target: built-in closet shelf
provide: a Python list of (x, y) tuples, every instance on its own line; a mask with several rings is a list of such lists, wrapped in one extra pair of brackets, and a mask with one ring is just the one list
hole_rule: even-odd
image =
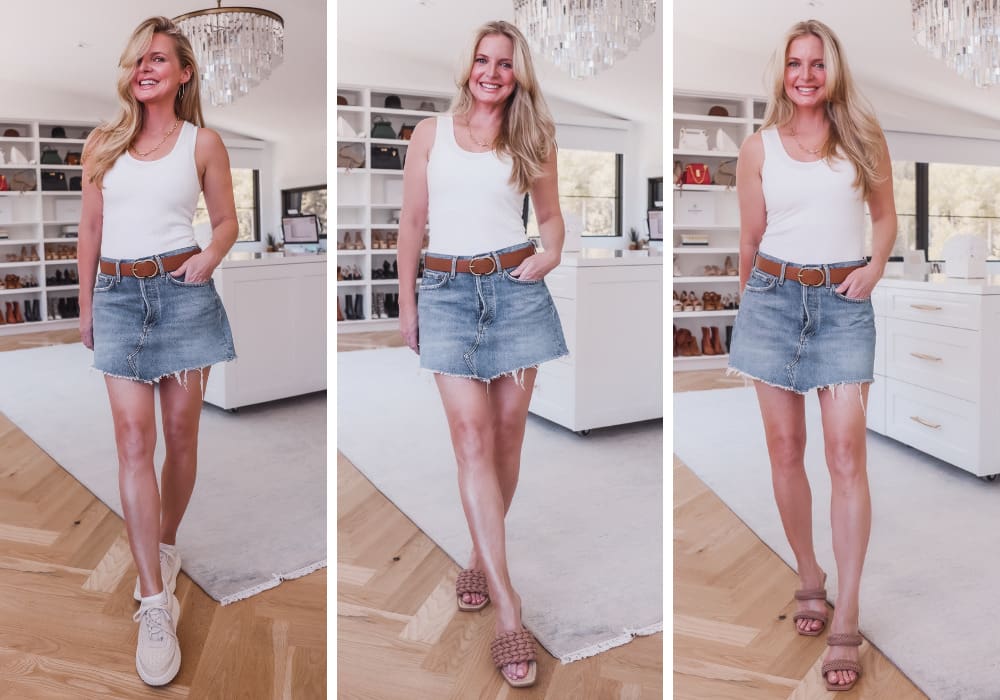
[(673, 149), (674, 156), (682, 156), (708, 158), (719, 158), (734, 159), (738, 157), (738, 151), (731, 151), (709, 150), (705, 151), (699, 150), (691, 150)]
[(720, 247), (698, 246), (682, 246), (673, 248), (673, 253), (681, 255), (686, 254), (739, 254), (739, 247)]
[(673, 318), (676, 320), (687, 318), (710, 318), (733, 317), (737, 314), (738, 310), (720, 310), (718, 311), (673, 311)]
[(717, 283), (722, 282), (735, 283), (739, 282), (739, 276), (715, 275), (704, 275), (700, 276), (676, 276), (672, 278), (675, 285), (689, 283)]

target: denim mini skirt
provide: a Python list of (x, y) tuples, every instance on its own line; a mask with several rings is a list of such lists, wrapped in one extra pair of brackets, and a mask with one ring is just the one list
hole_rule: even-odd
[(185, 248), (155, 255), (159, 271), (155, 276), (144, 278), (98, 273), (94, 289), (93, 310), (94, 368), (107, 375), (150, 383), (172, 375), (180, 377), (184, 373), (235, 359), (234, 344), (227, 315), (212, 279), (198, 283), (188, 283), (165, 272), (158, 259), (195, 249)]
[[(852, 299), (836, 292), (836, 285), (807, 286), (790, 277), (783, 279), (754, 268), (747, 282), (734, 326), (729, 359), (729, 371), (776, 387), (803, 394), (814, 388), (824, 388), (847, 384), (871, 383), (874, 379), (875, 333), (874, 313), (870, 299)], [(865, 265), (864, 259), (817, 266), (831, 268)], [(787, 262), (791, 267), (814, 267), (808, 264)], [(780, 263), (784, 261), (758, 253), (760, 257)]]
[[(559, 316), (544, 280), (521, 281), (499, 267), (498, 255), (534, 245), (529, 242), (474, 256), (459, 256), (457, 260), (491, 256), (498, 262), (495, 271), (487, 275), (441, 272), (425, 269), (419, 286), (418, 305), (420, 367), (437, 373), (488, 381), (504, 375), (516, 376), (516, 372), (568, 354)], [(455, 257), (432, 254), (436, 257)]]

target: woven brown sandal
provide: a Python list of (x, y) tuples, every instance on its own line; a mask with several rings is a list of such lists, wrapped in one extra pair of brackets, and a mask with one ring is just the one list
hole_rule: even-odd
[[(845, 659), (828, 661), (822, 665), (821, 672), (827, 689), (831, 691), (846, 691), (851, 690), (862, 675), (862, 668), (861, 663)], [(863, 640), (861, 634), (830, 634), (827, 640), (827, 646), (861, 646)], [(830, 684), (827, 674), (832, 671), (853, 671), (856, 675), (855, 680), (847, 684)]]
[[(490, 651), (495, 666), (501, 670), (501, 674), (512, 687), (529, 687), (535, 683), (537, 670), (535, 641), (533, 636), (528, 630), (523, 629), (515, 632), (509, 632), (498, 636), (491, 642)], [(528, 662), (527, 675), (521, 679), (512, 679), (501, 669), (504, 665)]]
[[(828, 618), (828, 614), (825, 609), (822, 611), (802, 610), (797, 612), (793, 615), (793, 623), (796, 623), (796, 630), (800, 635), (807, 636), (819, 636), (825, 630)], [(797, 589), (794, 594), (795, 599), (799, 601), (814, 600), (821, 600), (825, 603), (827, 597), (827, 593), (824, 587), (814, 589)], [(818, 621), (823, 624), (818, 630), (812, 631), (803, 631), (798, 627), (797, 622), (801, 619)], [(825, 587), (826, 574), (824, 574), (823, 580)]]
[[(489, 592), (486, 577), (482, 571), (471, 569), (463, 569), (459, 574), (456, 580), (456, 591), (458, 608), (462, 611), (473, 612), (483, 609), (489, 602)], [(477, 605), (463, 602), (463, 597), (465, 593), (479, 594), (485, 597), (481, 603)]]

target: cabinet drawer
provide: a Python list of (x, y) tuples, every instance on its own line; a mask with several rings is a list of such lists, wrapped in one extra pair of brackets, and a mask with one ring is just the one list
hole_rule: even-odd
[(866, 424), (868, 429), (882, 434), (886, 434), (885, 419), (885, 409), (886, 379), (883, 375), (876, 374), (873, 383), (869, 385), (868, 400), (866, 414)]
[(961, 328), (945, 328), (925, 323), (889, 318), (886, 325), (886, 373), (889, 377), (971, 401), (977, 401), (980, 393), (979, 373), (981, 345), (980, 332)]
[(979, 455), (979, 408), (977, 404), (892, 379), (886, 379), (886, 435), (945, 461), (975, 473)]
[(550, 293), (554, 298), (573, 299), (577, 298), (577, 270), (559, 266), (548, 273), (545, 277), (545, 283)]
[(980, 320), (981, 296), (974, 294), (960, 294), (936, 291), (921, 291), (902, 289), (886, 289), (885, 310), (886, 315), (895, 318), (939, 325), (976, 330), (980, 329)]

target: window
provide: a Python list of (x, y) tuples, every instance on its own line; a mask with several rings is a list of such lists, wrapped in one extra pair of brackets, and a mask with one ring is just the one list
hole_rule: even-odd
[[(891, 165), (892, 169), (894, 197), (897, 214), (897, 237), (890, 257), (901, 259), (904, 251), (916, 249), (917, 213), (916, 163), (904, 161), (894, 161)], [(871, 219), (866, 206), (866, 253), (871, 256)]]
[(325, 239), (327, 228), (327, 184), (282, 190), (282, 205), (283, 215), (310, 214), (315, 214), (320, 222), (320, 237)]
[[(568, 231), (579, 231), (584, 236), (622, 236), (621, 190), (622, 174), (622, 155), (609, 152), (561, 149), (557, 152), (557, 162), (559, 174), (559, 198), (561, 210)], [(533, 208), (531, 206), (526, 228), (529, 236), (538, 237), (539, 233)]]
[[(259, 173), (256, 169), (234, 168), (231, 170), (237, 217), (239, 224), (239, 230), (237, 242), (252, 242), (260, 240)], [(194, 218), (194, 225), (210, 224), (209, 218), (203, 195), (199, 195), (199, 199)]]
[(991, 259), (1000, 259), (1000, 167), (956, 164), (933, 163), (928, 165), (927, 183), (928, 201), (928, 260), (940, 260), (944, 259), (944, 244), (953, 235), (961, 233), (973, 233), (985, 238), (987, 245), (987, 256)]

